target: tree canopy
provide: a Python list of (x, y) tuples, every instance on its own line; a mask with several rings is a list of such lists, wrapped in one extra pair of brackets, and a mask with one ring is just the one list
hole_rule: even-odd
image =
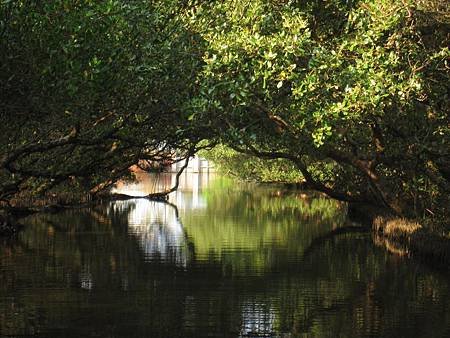
[(222, 143), (241, 153), (265, 159), (283, 159), (290, 162), (310, 187), (342, 200), (374, 204), (402, 214), (437, 213), (448, 204), (450, 182), (449, 51), (449, 4), (445, 1), (374, 0), (288, 1), (259, 0), (189, 1), (164, 0), (154, 1), (78, 1), (60, 0), (49, 2), (23, 0), (1, 2), (0, 34), (1, 138), (0, 163), (1, 179), (0, 198), (7, 202), (23, 191), (45, 191), (63, 183), (78, 184), (95, 192), (124, 174), (129, 166), (145, 159), (160, 163), (172, 157), (174, 150), (185, 157), (207, 144)]
[(191, 79), (201, 66), (198, 37), (181, 24), (177, 15), (181, 5), (176, 1), (76, 1), (60, 0), (48, 2), (24, 1), (1, 1), (1, 14), (0, 82), (1, 90), (1, 145), (0, 155), (1, 178), (0, 199), (8, 201), (23, 191), (44, 192), (61, 184), (97, 191), (125, 174), (130, 166), (144, 160), (161, 163), (172, 159), (175, 151), (180, 159), (195, 152), (202, 137), (189, 122), (183, 107), (187, 98), (196, 95), (196, 89)]
[(398, 212), (432, 210), (448, 196), (450, 167), (449, 88), (449, 6), (443, 2), (373, 1), (290, 1), (278, 2), (261, 0), (212, 2), (201, 6), (192, 16), (193, 25), (207, 42), (204, 70), (201, 74), (202, 100), (197, 100), (199, 119), (209, 117), (220, 130), (227, 126), (220, 140), (240, 152), (270, 159), (283, 158), (293, 162), (311, 187), (343, 200), (375, 204)]

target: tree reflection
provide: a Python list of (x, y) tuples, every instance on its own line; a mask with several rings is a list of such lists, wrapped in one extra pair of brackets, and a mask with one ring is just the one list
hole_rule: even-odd
[(447, 336), (450, 322), (450, 275), (431, 271), (404, 257), (392, 256), (373, 244), (369, 233), (339, 231), (344, 224), (345, 209), (322, 199), (290, 195), (279, 197), (269, 189), (250, 191), (221, 182), (218, 186), (202, 192), (207, 207), (188, 210), (187, 206), (179, 211), (169, 204), (138, 199), (104, 204), (91, 209), (69, 210), (63, 213), (34, 215), (27, 220), (28, 225), (16, 241), (0, 244), (0, 336), (33, 335), (43, 337), (78, 337), (93, 336), (130, 337), (271, 336), (284, 334), (294, 336), (414, 336), (418, 337)]

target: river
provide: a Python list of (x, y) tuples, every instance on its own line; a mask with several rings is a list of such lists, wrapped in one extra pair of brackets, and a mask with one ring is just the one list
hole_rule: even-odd
[[(203, 174), (184, 174), (179, 191), (171, 195), (168, 203), (138, 199), (110, 202), (82, 209), (69, 210), (54, 214), (36, 214), (24, 220), (26, 227), (16, 239), (2, 240), (0, 247), (0, 337), (345, 337), (450, 337), (450, 271), (435, 270), (411, 258), (399, 249), (401, 255), (389, 253), (367, 232), (341, 232), (337, 229), (356, 225), (346, 220), (346, 205), (318, 196), (284, 190), (278, 187), (243, 184), (218, 176)], [(142, 195), (172, 184), (173, 175), (150, 176), (141, 174), (139, 183), (122, 183), (117, 188), (118, 192)]]

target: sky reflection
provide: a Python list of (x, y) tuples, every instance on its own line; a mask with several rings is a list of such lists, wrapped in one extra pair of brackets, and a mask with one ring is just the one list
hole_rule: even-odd
[(110, 208), (112, 208), (114, 212), (128, 210), (128, 225), (129, 233), (136, 237), (146, 259), (151, 260), (160, 260), (170, 262), (180, 266), (186, 267), (188, 257), (186, 249), (187, 248), (186, 237), (181, 223), (178, 217), (178, 212), (175, 206), (167, 203), (152, 201), (145, 199), (133, 199), (131, 200), (111, 202)]

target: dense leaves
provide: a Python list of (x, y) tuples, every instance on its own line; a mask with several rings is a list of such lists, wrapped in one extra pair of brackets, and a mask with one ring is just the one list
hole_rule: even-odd
[(285, 158), (294, 162), (310, 186), (341, 199), (375, 204), (401, 212), (435, 210), (438, 199), (448, 197), (448, 181), (450, 138), (449, 120), (448, 7), (444, 2), (435, 2), (435, 7), (403, 1), (315, 2), (235, 1), (206, 4), (192, 14), (193, 25), (208, 43), (205, 59), (206, 65), (202, 74), (203, 101), (196, 100), (197, 108), (200, 101), (203, 114), (213, 117), (221, 129), (224, 124), (229, 127), (221, 140), (237, 150), (264, 158)]
[(220, 142), (243, 154), (235, 162), (256, 179), (264, 166), (258, 160), (253, 171), (247, 155), (284, 162), (269, 162), (269, 177), (297, 180), (300, 174), (310, 187), (342, 200), (374, 204), (402, 214), (437, 215), (448, 203), (450, 174), (449, 63), (449, 4), (444, 0), (422, 1), (397, 0), (321, 1), (228, 0), (207, 2), (166, 0), (156, 1), (76, 1), (62, 0), (47, 2), (23, 1), (1, 1), (1, 141), (4, 146), (1, 151), (2, 199), (8, 201), (20, 190), (45, 190), (61, 182), (74, 181), (96, 191), (124, 174), (129, 166), (144, 158), (162, 164), (178, 151), (183, 157), (197, 150), (199, 141)]
[(67, 182), (97, 191), (126, 173), (129, 166), (141, 160), (148, 160), (156, 164), (171, 161), (176, 152), (182, 158), (195, 151), (197, 142), (203, 137), (194, 134), (183, 109), (186, 98), (195, 94), (191, 79), (201, 64), (198, 39), (181, 25), (176, 15), (180, 8), (176, 1), (76, 1), (61, 0), (47, 2), (25, 1), (1, 2), (1, 46), (0, 50), (1, 122), (1, 199), (8, 200), (20, 191), (45, 191), (61, 183)]
[(244, 181), (248, 181), (277, 183), (300, 183), (304, 180), (301, 174), (292, 162), (285, 159), (278, 159), (268, 160), (238, 152), (224, 145), (218, 145), (213, 149), (200, 152), (200, 155), (206, 157), (211, 160), (220, 172), (228, 176), (232, 176)]

